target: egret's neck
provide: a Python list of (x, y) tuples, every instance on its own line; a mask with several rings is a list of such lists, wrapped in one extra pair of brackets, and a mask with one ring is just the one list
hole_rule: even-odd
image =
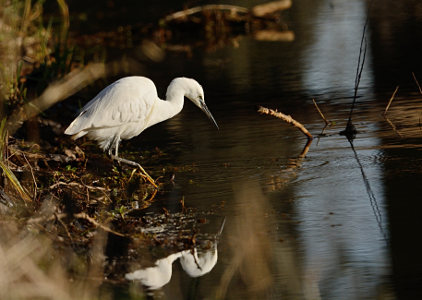
[(178, 114), (182, 110), (183, 106), (183, 95), (176, 101), (174, 97), (172, 101), (167, 101), (159, 99), (156, 100), (152, 109), (149, 119), (145, 128), (147, 128), (156, 124), (162, 122), (171, 118)]
[(184, 98), (186, 94), (189, 89), (189, 82), (186, 78), (180, 77), (174, 79), (170, 84), (167, 90), (166, 95), (166, 103), (168, 106), (169, 115), (168, 118), (170, 118), (176, 115), (182, 110), (184, 102)]
[(168, 115), (167, 116), (168, 119), (176, 115), (183, 109), (184, 101), (184, 97), (186, 93), (186, 88), (184, 85), (184, 80), (181, 78), (175, 78), (170, 84), (167, 90), (166, 95), (166, 101), (162, 101), (165, 103), (161, 103), (161, 104), (166, 106), (167, 108)]
[(174, 78), (170, 84), (167, 89), (166, 96), (166, 100), (170, 102), (174, 103), (183, 107), (184, 97), (188, 89), (188, 81), (184, 78)]
[(154, 104), (146, 128), (171, 118), (178, 114), (183, 108), (184, 102), (185, 90), (178, 80), (173, 80), (169, 86), (167, 90), (166, 96), (166, 100), (157, 99)]

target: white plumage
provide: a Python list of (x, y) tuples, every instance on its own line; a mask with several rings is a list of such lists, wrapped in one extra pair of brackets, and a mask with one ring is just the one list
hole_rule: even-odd
[(173, 79), (167, 90), (166, 100), (161, 100), (158, 96), (154, 83), (146, 77), (133, 76), (119, 79), (105, 88), (95, 97), (84, 106), (76, 119), (65, 129), (65, 134), (72, 135), (74, 139), (84, 136), (97, 141), (100, 147), (114, 159), (140, 168), (155, 187), (155, 183), (139, 164), (122, 158), (117, 157), (119, 144), (122, 139), (130, 139), (138, 135), (147, 128), (174, 116), (182, 110), (185, 96), (206, 113), (218, 128), (217, 124), (204, 101), (204, 93), (200, 84), (193, 79), (182, 77)]
[(181, 265), (184, 271), (191, 277), (198, 277), (202, 276), (207, 273), (208, 273), (213, 269), (217, 262), (218, 258), (217, 244), (215, 241), (214, 247), (210, 248), (199, 255), (197, 249), (195, 248), (192, 250), (187, 250), (183, 251), (180, 260)]
[(205, 112), (212, 121), (217, 125), (212, 115), (206, 106), (204, 100), (204, 95), (202, 87), (193, 79), (181, 77), (174, 79), (168, 87), (166, 95), (167, 101), (161, 100), (158, 96), (156, 88), (153, 82), (149, 79), (145, 77), (132, 76), (120, 79), (105, 88), (95, 97), (83, 107), (79, 115), (69, 126), (65, 131), (65, 134), (73, 135), (74, 140), (85, 135), (89, 138), (97, 141), (100, 147), (105, 151), (111, 152), (114, 148), (116, 158), (118, 155), (118, 146), (121, 139), (130, 139), (138, 135), (144, 130), (149, 127), (174, 116), (182, 110), (185, 96)]
[(137, 270), (133, 272), (125, 274), (125, 278), (128, 280), (140, 281), (143, 285), (147, 287), (151, 290), (155, 290), (160, 288), (167, 284), (171, 280), (172, 274), (172, 265), (175, 260), (181, 256), (181, 252), (178, 252), (162, 259), (156, 261), (155, 266), (147, 268)]

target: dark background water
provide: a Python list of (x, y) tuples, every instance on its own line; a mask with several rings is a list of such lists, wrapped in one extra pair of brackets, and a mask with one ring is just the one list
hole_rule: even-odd
[[(414, 0), (394, 1), (296, 0), (290, 9), (282, 13), (283, 20), (296, 37), (290, 42), (262, 42), (248, 36), (239, 36), (234, 43), (217, 48), (205, 47), (194, 48), (192, 55), (168, 52), (161, 62), (141, 60), (142, 68), (136, 75), (149, 76), (156, 84), (160, 95), (164, 97), (167, 84), (176, 76), (194, 77), (203, 85), (207, 104), (221, 127), (218, 131), (197, 108), (187, 102), (181, 114), (144, 132), (141, 136), (123, 144), (123, 148), (132, 151), (159, 148), (170, 156), (169, 165), (192, 166), (193, 171), (175, 172), (175, 185), (159, 196), (155, 205), (158, 212), (163, 206), (176, 211), (180, 208), (179, 201), (183, 196), (187, 206), (205, 211), (211, 207), (220, 207), (217, 214), (210, 219), (209, 231), (216, 232), (224, 215), (227, 221), (219, 248), (219, 261), (210, 273), (195, 279), (187, 277), (178, 263), (174, 263), (172, 280), (158, 294), (167, 299), (200, 299), (204, 298), (253, 299), (260, 297), (267, 299), (416, 299), (422, 296), (422, 259), (418, 231), (421, 227), (422, 162), (421, 97), (410, 73), (422, 78), (421, 50), (422, 2)], [(148, 3), (136, 1), (93, 1), (88, 9), (85, 1), (72, 1), (69, 5), (72, 18), (72, 35), (114, 30), (119, 26), (152, 23), (164, 15), (182, 8), (207, 3), (203, 1), (156, 1)], [(316, 99), (327, 118), (337, 123), (313, 142), (305, 159), (297, 159), (307, 141), (301, 133), (278, 120), (257, 114), (255, 108), (258, 104), (281, 110), (300, 121), (316, 136), (324, 126), (313, 105), (312, 98)], [(352, 98), (361, 37), (366, 19), (368, 48), (354, 121), (359, 133), (354, 141), (355, 155), (348, 141), (337, 133), (345, 127)], [(382, 115), (389, 98), (397, 85), (401, 87), (386, 120)], [(134, 49), (108, 50), (115, 56), (136, 56), (136, 44)], [(218, 1), (251, 7), (262, 1)], [(157, 166), (151, 161), (142, 161), (147, 169)], [(95, 96), (103, 82), (87, 93)], [(138, 292), (123, 292), (128, 297), (143, 294)]]

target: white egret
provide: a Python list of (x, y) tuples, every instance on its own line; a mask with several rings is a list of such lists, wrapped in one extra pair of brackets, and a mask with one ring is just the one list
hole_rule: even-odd
[(150, 182), (155, 186), (155, 182), (138, 163), (118, 157), (118, 149), (120, 141), (130, 139), (138, 135), (147, 128), (173, 117), (182, 110), (185, 96), (197, 106), (218, 126), (214, 118), (204, 102), (204, 94), (203, 89), (199, 83), (193, 79), (182, 77), (173, 79), (167, 89), (166, 100), (161, 100), (158, 96), (156, 87), (149, 78), (137, 76), (132, 76), (119, 79), (105, 88), (82, 108), (81, 112), (65, 131), (65, 134), (72, 135), (76, 139), (86, 135), (90, 139), (96, 140), (101, 148), (109, 153), (112, 159), (135, 166), (140, 168)]

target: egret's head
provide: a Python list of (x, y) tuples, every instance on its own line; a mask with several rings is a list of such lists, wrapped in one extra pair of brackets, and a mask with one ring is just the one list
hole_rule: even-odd
[(204, 92), (202, 87), (196, 80), (188, 78), (184, 78), (185, 80), (185, 96), (189, 99), (196, 105), (201, 108), (201, 103), (204, 102)]
[(196, 80), (189, 78), (182, 77), (180, 78), (176, 78), (172, 83), (176, 81), (180, 84), (181, 88), (183, 88), (185, 92), (185, 94), (184, 95), (203, 111), (208, 117), (216, 126), (218, 128), (219, 128), (214, 118), (205, 103), (204, 96), (204, 92), (202, 87)]

